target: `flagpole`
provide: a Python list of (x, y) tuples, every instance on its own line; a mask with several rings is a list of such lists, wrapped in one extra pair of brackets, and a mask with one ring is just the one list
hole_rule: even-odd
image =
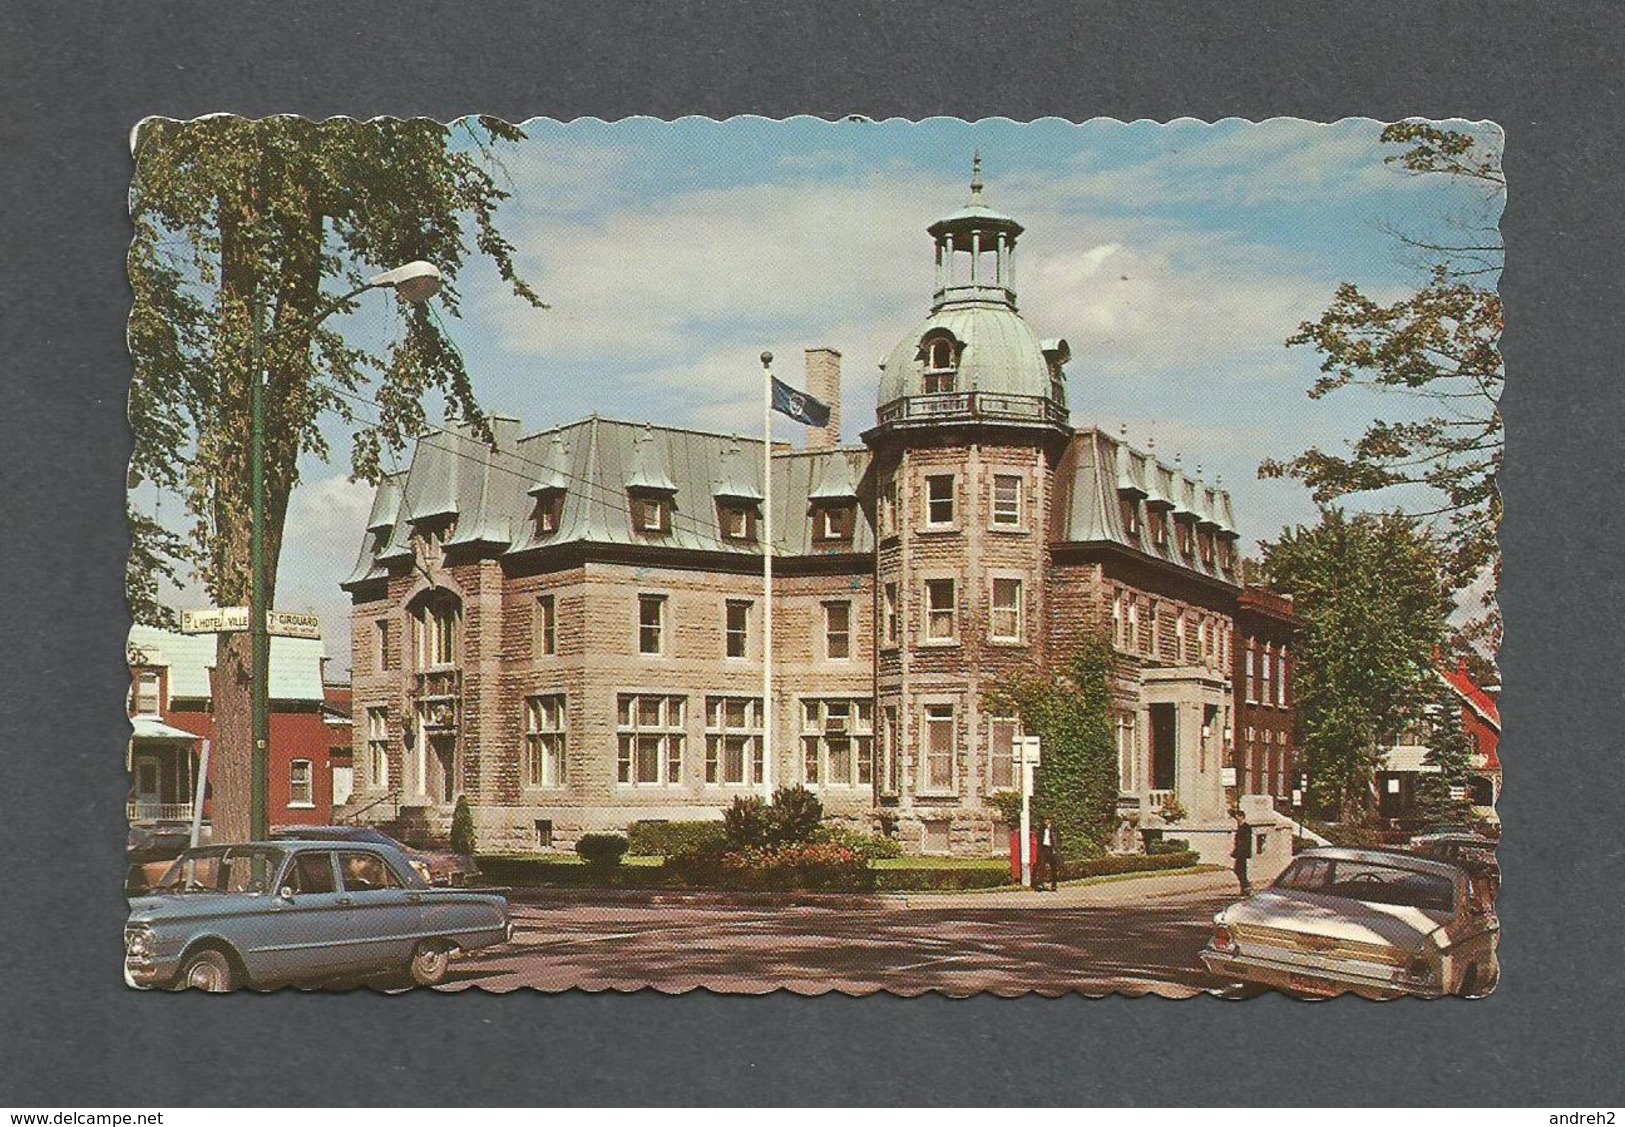
[(761, 746), (764, 798), (770, 802), (773, 792), (773, 765), (772, 734), (775, 715), (772, 699), (773, 615), (772, 577), (773, 541), (773, 518), (771, 472), (772, 420), (772, 353), (764, 351), (761, 355), (763, 367), (763, 497), (763, 630)]

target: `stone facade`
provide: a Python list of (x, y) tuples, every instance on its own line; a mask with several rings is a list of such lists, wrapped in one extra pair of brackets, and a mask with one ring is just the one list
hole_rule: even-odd
[[(443, 831), (456, 795), (468, 796), (482, 849), (569, 849), (580, 834), (649, 819), (717, 818), (733, 798), (799, 782), (817, 791), (831, 817), (857, 828), (894, 831), (910, 851), (1001, 855), (1009, 836), (993, 797), (1017, 782), (1009, 754), (1017, 719), (989, 714), (986, 690), (1011, 672), (1062, 667), (1085, 631), (1108, 631), (1123, 661), (1118, 690), (1122, 848), (1138, 848), (1152, 831), (1187, 838), (1207, 857), (1228, 849), (1229, 809), (1239, 796), (1223, 785), (1236, 723), (1237, 536), (1227, 494), (1098, 429), (1073, 427), (1066, 400), (1067, 342), (1037, 339), (1016, 311), (1010, 271), (1020, 224), (983, 206), (976, 181), (971, 205), (932, 226), (940, 278), (928, 320), (904, 337), (885, 363), (875, 424), (853, 448), (813, 433), (805, 450), (774, 447), (765, 470), (761, 443), (702, 432), (595, 418), (523, 437), (515, 420), (497, 420), (494, 446), (453, 428), (421, 438), (412, 467), (381, 485), (350, 591), (353, 600), (357, 788), (351, 815)], [(772, 692), (765, 727), (762, 712), (763, 581), (760, 537), (770, 516), (774, 538)], [(809, 391), (839, 397), (839, 352), (808, 349)], [(991, 276), (973, 265), (983, 251), (993, 258)]]

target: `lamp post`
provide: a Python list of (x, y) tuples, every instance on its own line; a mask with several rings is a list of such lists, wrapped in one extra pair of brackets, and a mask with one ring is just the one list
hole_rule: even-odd
[(256, 300), (252, 313), (251, 360), (251, 591), (249, 622), (251, 665), (252, 751), (251, 840), (262, 841), (269, 836), (268, 799), (269, 750), (269, 615), (264, 532), (265, 510), (264, 356), (266, 341), (289, 332), (311, 329), (359, 295), (372, 289), (393, 288), (403, 300), (421, 304), (440, 290), (443, 280), (440, 270), (429, 262), (415, 261), (377, 275), (364, 284), (332, 301), (311, 318), (268, 334), (263, 331), (263, 304)]

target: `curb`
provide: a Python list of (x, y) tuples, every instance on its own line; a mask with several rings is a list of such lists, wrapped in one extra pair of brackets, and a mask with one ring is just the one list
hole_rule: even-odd
[(655, 906), (672, 905), (779, 908), (788, 907), (817, 907), (835, 910), (879, 909), (898, 905), (902, 894), (859, 894), (843, 893), (728, 891), (693, 889), (529, 888), (511, 888), (506, 894), (511, 902), (534, 904), (610, 903), (631, 906)]

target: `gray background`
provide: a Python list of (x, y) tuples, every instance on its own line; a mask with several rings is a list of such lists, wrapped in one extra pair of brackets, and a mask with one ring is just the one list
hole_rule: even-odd
[[(84, 1105), (753, 1102), (1384, 1103), (1607, 1103), (1621, 1100), (1622, 942), (1618, 450), (1620, 427), (1620, 7), (1607, 4), (1413, 4), (1188, 6), (1111, 3), (999, 10), (993, 3), (830, 3), (802, 8), (689, 3), (597, 8), (551, 4), (13, 3), (0, 10), (0, 336), (4, 647), (0, 699), (0, 1104)], [(1508, 128), (1506, 457), (1504, 983), (1487, 1002), (1056, 1000), (619, 996), (142, 996), (120, 982), (123, 712), (122, 481), (129, 442), (124, 418), (128, 131), (143, 114), (243, 113), (620, 116), (625, 114), (1125, 117), (1490, 117)]]

